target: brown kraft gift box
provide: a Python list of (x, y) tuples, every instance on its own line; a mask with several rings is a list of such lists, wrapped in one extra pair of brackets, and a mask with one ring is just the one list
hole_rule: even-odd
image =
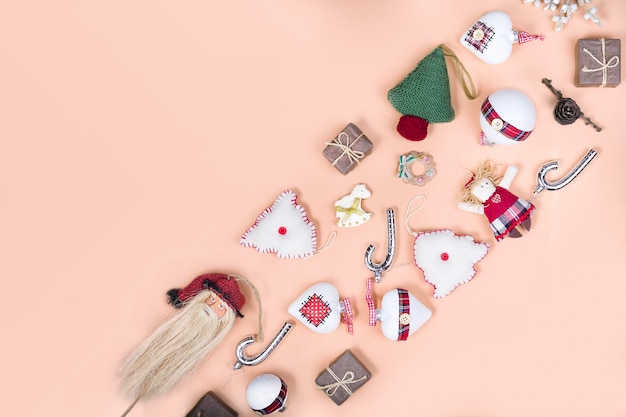
[(315, 381), (319, 390), (323, 390), (328, 397), (338, 405), (340, 405), (353, 395), (360, 387), (370, 380), (371, 376), (370, 372), (350, 350), (347, 350), (331, 363), (328, 368), (319, 374)]
[(576, 46), (576, 54), (575, 85), (579, 87), (615, 87), (621, 83), (621, 39), (611, 39), (599, 38), (597, 39), (579, 39)]
[(194, 407), (185, 417), (237, 417), (239, 414), (227, 405), (215, 394), (211, 391), (210, 391), (202, 397)]
[(328, 161), (340, 172), (345, 175), (355, 168), (361, 159), (368, 155), (372, 152), (373, 144), (365, 134), (353, 123), (349, 123), (335, 138), (332, 142), (328, 143), (326, 148), (322, 152)]

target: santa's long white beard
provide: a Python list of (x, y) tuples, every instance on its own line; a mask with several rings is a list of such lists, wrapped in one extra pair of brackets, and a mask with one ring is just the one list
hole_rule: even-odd
[(120, 372), (122, 381), (122, 388), (126, 395), (134, 399), (155, 397), (170, 390), (187, 375), (222, 341), (233, 325), (235, 317), (234, 311), (230, 308), (226, 309), (226, 313), (222, 318), (218, 318), (214, 311), (208, 307), (205, 301), (210, 291), (203, 291), (186, 304), (181, 312), (171, 318), (154, 331), (128, 358), (123, 364)]

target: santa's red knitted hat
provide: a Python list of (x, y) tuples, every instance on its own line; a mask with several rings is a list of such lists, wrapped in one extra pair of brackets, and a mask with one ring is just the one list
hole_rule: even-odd
[(178, 288), (172, 289), (167, 292), (168, 298), (168, 302), (177, 308), (182, 308), (187, 301), (195, 296), (202, 291), (208, 289), (212, 290), (217, 294), (233, 309), (239, 317), (243, 317), (240, 311), (243, 307), (245, 303), (245, 297), (240, 290), (239, 286), (236, 279), (228, 275), (216, 273), (214, 274), (203, 274), (194, 279), (189, 285), (182, 289)]

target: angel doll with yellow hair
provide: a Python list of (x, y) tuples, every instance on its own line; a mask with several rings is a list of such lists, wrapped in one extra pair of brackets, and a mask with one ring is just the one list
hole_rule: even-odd
[(522, 236), (521, 232), (517, 229), (518, 224), (528, 232), (531, 228), (531, 213), (535, 208), (532, 203), (516, 196), (508, 190), (518, 171), (517, 167), (509, 166), (502, 177), (496, 175), (496, 166), (489, 161), (485, 161), (475, 172), (460, 193), (458, 207), (462, 210), (485, 215), (489, 221), (491, 229), (498, 242), (508, 236), (518, 238)]

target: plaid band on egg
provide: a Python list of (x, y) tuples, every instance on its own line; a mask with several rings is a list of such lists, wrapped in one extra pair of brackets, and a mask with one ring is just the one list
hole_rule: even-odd
[[(399, 308), (399, 318), (403, 313), (410, 314), (410, 302), (409, 295), (407, 290), (398, 288)], [(408, 339), (409, 333), (410, 323), (402, 324), (399, 319), (398, 337), (397, 341), (403, 341)]]
[(287, 387), (285, 383), (281, 379), (281, 389), (277, 398), (268, 406), (260, 410), (253, 410), (258, 414), (262, 415), (266, 415), (271, 414), (282, 409), (283, 409), (284, 403), (286, 399), (287, 393)]
[[(493, 28), (488, 26), (484, 23), (478, 20), (468, 31), (465, 36), (464, 41), (473, 47), (478, 51), (482, 53), (486, 48), (487, 50), (488, 45), (493, 38), (494, 32)], [(484, 35), (478, 39), (475, 38), (474, 33), (478, 30), (482, 31)]]
[(502, 119), (493, 107), (488, 98), (486, 98), (481, 107), (481, 112), (482, 114), (490, 124), (495, 119), (499, 119), (503, 122), (503, 126), (498, 131), (506, 137), (512, 140), (520, 142), (526, 139), (530, 135), (532, 131), (524, 131), (517, 128)]

